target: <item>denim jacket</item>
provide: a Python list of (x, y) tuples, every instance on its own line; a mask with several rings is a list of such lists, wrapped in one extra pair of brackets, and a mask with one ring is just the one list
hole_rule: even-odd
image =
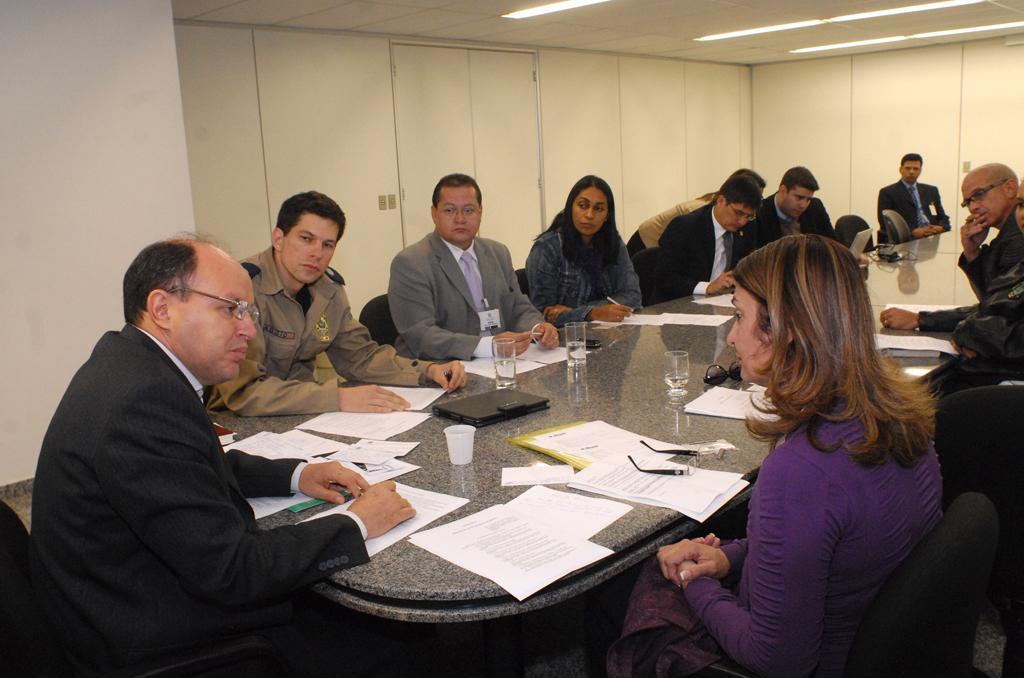
[[(586, 320), (593, 307), (610, 303), (607, 299), (588, 301), (592, 293), (590, 282), (585, 273), (576, 264), (565, 259), (562, 253), (561, 237), (559, 231), (548, 231), (540, 236), (534, 243), (526, 262), (526, 268), (531, 302), (541, 311), (552, 305), (564, 305), (573, 309), (559, 316), (554, 324), (559, 327), (566, 323)], [(641, 307), (641, 296), (638, 277), (633, 268), (624, 243), (618, 238), (619, 251), (616, 263), (603, 269), (602, 275), (608, 295), (623, 305), (635, 308)]]

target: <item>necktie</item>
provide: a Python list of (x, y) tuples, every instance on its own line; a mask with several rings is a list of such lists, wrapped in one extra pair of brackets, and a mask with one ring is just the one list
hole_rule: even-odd
[(469, 252), (464, 252), (460, 258), (461, 268), (468, 285), (474, 304), (476, 311), (484, 311), (482, 282), (478, 271), (473, 265), (473, 259)]
[(726, 231), (723, 235), (723, 240), (726, 263), (726, 271), (732, 270), (734, 265), (733, 256), (733, 233), (730, 231)]
[(919, 226), (928, 225), (929, 221), (923, 211), (916, 183), (911, 185), (909, 189), (917, 211), (917, 221)]

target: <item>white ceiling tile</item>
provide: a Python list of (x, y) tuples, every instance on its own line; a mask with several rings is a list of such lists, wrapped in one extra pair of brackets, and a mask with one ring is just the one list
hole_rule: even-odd
[(221, 8), (238, 2), (240, 0), (172, 0), (172, 11), (174, 19), (192, 19), (207, 12)]
[(344, 0), (291, 0), (285, 3), (278, 0), (243, 0), (217, 10), (211, 11), (202, 16), (202, 20), (242, 23), (263, 25), (274, 24), (316, 13), (330, 8), (349, 4)]
[(358, 28), (372, 23), (416, 13), (421, 11), (413, 7), (391, 5), (375, 2), (355, 1), (319, 12), (310, 14), (291, 20), (282, 22), (283, 25), (299, 27), (342, 30)]
[(429, 9), (366, 25), (364, 30), (382, 33), (394, 33), (418, 35), (424, 32), (469, 23), (486, 17), (481, 15), (464, 12), (453, 12), (445, 10)]

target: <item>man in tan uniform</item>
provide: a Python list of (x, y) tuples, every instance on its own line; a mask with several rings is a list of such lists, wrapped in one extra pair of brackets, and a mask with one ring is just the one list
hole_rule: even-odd
[(406, 386), (426, 385), (433, 382), (450, 391), (461, 386), (467, 381), (463, 365), (457, 361), (442, 364), (399, 357), (391, 346), (380, 346), (371, 339), (368, 330), (354, 319), (341, 276), (328, 265), (344, 229), (345, 215), (335, 201), (321, 193), (306, 191), (283, 202), (272, 237), (272, 247), (242, 262), (252, 279), (262, 330), (249, 344), (238, 377), (217, 386), (208, 405), (213, 410), (229, 410), (244, 416), (314, 413), (330, 411), (383, 412), (406, 409), (410, 404), (393, 392), (376, 385), (341, 387), (333, 380), (320, 384), (314, 381), (316, 355), (324, 352), (338, 374), (346, 379)]

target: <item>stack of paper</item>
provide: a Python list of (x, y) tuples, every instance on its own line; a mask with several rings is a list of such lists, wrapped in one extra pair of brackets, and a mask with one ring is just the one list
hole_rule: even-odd
[(707, 296), (698, 296), (693, 298), (693, 302), (697, 304), (714, 306), (733, 309), (733, 295), (730, 293), (726, 294)]
[[(699, 469), (692, 475), (673, 476), (644, 473), (629, 466), (595, 462), (575, 475), (570, 487), (621, 498), (641, 503), (670, 508), (701, 522), (705, 520), (748, 484), (739, 474), (703, 469)], [(665, 461), (658, 466), (670, 466)]]
[[(629, 464), (627, 456), (631, 455), (637, 460), (651, 456), (661, 458), (649, 449), (672, 449), (677, 445), (636, 434), (598, 420), (591, 422), (574, 422), (566, 425), (529, 433), (509, 439), (510, 442), (542, 453), (564, 462), (577, 469), (583, 468), (596, 460), (614, 464)], [(650, 447), (645, 446), (641, 441), (646, 442)]]
[(457, 565), (493, 581), (521, 601), (561, 577), (614, 553), (610, 550), (586, 540), (629, 511), (631, 507), (620, 503), (535, 487), (507, 504), (494, 506), (457, 521), (413, 535), (411, 542)]
[[(434, 492), (396, 483), (396, 491), (411, 504), (416, 511), (416, 515), (393, 528), (384, 534), (366, 541), (367, 554), (372, 556), (441, 517), (467, 503), (469, 499)], [(315, 520), (330, 515), (346, 512), (351, 505), (351, 501), (316, 515), (306, 520)]]
[(879, 350), (899, 351), (899, 355), (910, 357), (914, 356), (921, 357), (936, 357), (941, 353), (952, 355), (958, 355), (950, 341), (943, 339), (928, 336), (876, 334), (876, 343)]
[(297, 459), (309, 459), (338, 451), (349, 446), (347, 444), (327, 439), (297, 430), (293, 430), (282, 434), (264, 431), (225, 446), (225, 450), (237, 449), (248, 454), (274, 459), (290, 458)]
[(733, 316), (723, 315), (672, 313), (663, 313), (661, 314), (646, 314), (632, 315), (625, 318), (620, 323), (600, 322), (600, 324), (647, 325), (660, 326), (670, 324), (706, 326), (712, 326), (716, 327), (731, 320)]
[(405, 412), (371, 413), (334, 412), (322, 414), (299, 425), (299, 429), (312, 430), (335, 435), (384, 440), (414, 427), (430, 418), (430, 414), (404, 411)]
[(713, 387), (700, 396), (684, 406), (684, 411), (690, 414), (696, 414), (736, 419), (745, 419), (749, 417), (762, 418), (766, 416), (755, 409), (755, 403), (763, 406), (764, 400), (763, 389), (748, 391), (736, 390), (723, 387)]

